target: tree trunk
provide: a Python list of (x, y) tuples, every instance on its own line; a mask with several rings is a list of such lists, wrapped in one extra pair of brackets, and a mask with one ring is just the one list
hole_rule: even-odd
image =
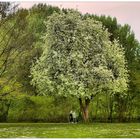
[(90, 99), (85, 99), (85, 105), (83, 102), (81, 98), (79, 98), (80, 107), (81, 109), (82, 115), (84, 122), (88, 122), (89, 120), (88, 107), (89, 107)]

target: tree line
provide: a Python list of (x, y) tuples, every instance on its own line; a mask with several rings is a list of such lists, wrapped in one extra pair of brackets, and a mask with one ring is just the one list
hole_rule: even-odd
[[(57, 43), (64, 44), (65, 40), (61, 40), (71, 35), (71, 33), (66, 31), (72, 30), (76, 27), (77, 33), (75, 38), (83, 40), (82, 46), (86, 42), (82, 36), (78, 36), (82, 31), (83, 33), (89, 29), (89, 33), (92, 29), (94, 30), (102, 35), (106, 36), (103, 42), (107, 40), (112, 43), (117, 39), (116, 45), (121, 44), (127, 64), (128, 76), (129, 74), (128, 90), (123, 92), (122, 90), (123, 95), (118, 93), (112, 94), (108, 94), (108, 89), (105, 93), (105, 87), (101, 89), (100, 93), (93, 97), (93, 102), (90, 103), (89, 110), (89, 119), (92, 121), (130, 121), (139, 120), (139, 105), (140, 107), (139, 98), (140, 95), (139, 90), (139, 74), (140, 76), (139, 67), (139, 51), (140, 45), (132, 31), (130, 26), (126, 24), (123, 26), (118, 23), (116, 18), (87, 14), (83, 15), (79, 12), (67, 9), (60, 10), (58, 7), (54, 7), (43, 4), (34, 5), (31, 9), (19, 9), (13, 6), (15, 12), (7, 13), (10, 3), (0, 3), (1, 10), (0, 29), (0, 101), (1, 99), (0, 106), (1, 113), (0, 115), (1, 121), (63, 121), (67, 121), (67, 115), (71, 108), (76, 109), (80, 116), (81, 114), (79, 106), (79, 102), (80, 101), (82, 108), (83, 101), (77, 100), (72, 95), (76, 93), (74, 85), (77, 87), (77, 84), (73, 85), (73, 89), (68, 89), (73, 93), (69, 100), (65, 97), (61, 96), (52, 96), (50, 91), (43, 91), (44, 94), (51, 94), (44, 97), (39, 97), (40, 92), (37, 86), (33, 86), (32, 82), (33, 80), (33, 64), (36, 64), (37, 60), (42, 57), (42, 65), (47, 58), (43, 57), (45, 44), (49, 42), (49, 38), (52, 34), (50, 29), (52, 25), (57, 25), (57, 32), (58, 38)], [(56, 62), (61, 53), (57, 55), (55, 50), (49, 50), (50, 56), (54, 56), (56, 61), (52, 63), (47, 63), (58, 67)], [(75, 59), (80, 59), (83, 61), (81, 54), (75, 55), (73, 52), (73, 57), (70, 62), (74, 64)], [(109, 35), (101, 30), (97, 27), (101, 24), (105, 30), (109, 33)], [(97, 40), (102, 37), (99, 34), (99, 38), (94, 41), (100, 46), (101, 41)], [(71, 81), (66, 81), (65, 77), (59, 78), (67, 83), (72, 84)], [(67, 48), (68, 52), (73, 43), (69, 42)], [(85, 89), (80, 88), (78, 95), (82, 94)], [(113, 57), (120, 52), (111, 51)], [(67, 26), (66, 22), (69, 22), (68, 30), (66, 30), (62, 27)], [(100, 89), (95, 86), (96, 89), (90, 88), (91, 92), (88, 93), (93, 93), (92, 89), (96, 91)], [(19, 114), (19, 118), (13, 117), (15, 113)], [(63, 20), (65, 16), (65, 20), (63, 25), (59, 22)], [(74, 25), (78, 22), (80, 23), (81, 27)], [(86, 108), (86, 104), (88, 104), (88, 100), (85, 100), (85, 105), (84, 109)], [(50, 34), (48, 38), (46, 38), (46, 32)], [(26, 113), (28, 117), (24, 119), (24, 113)], [(67, 53), (62, 58), (67, 59)], [(77, 78), (81, 71), (74, 76)], [(82, 24), (81, 19), (88, 22), (83, 23)], [(57, 111), (56, 116), (52, 115), (53, 113)], [(93, 52), (103, 51), (101, 50), (94, 50)], [(73, 11), (74, 14), (70, 15), (70, 11)], [(35, 106), (39, 111), (34, 111)], [(58, 31), (64, 30), (64, 34)], [(65, 62), (62, 66), (69, 64)], [(52, 69), (49, 73), (53, 75)], [(126, 87), (122, 83), (122, 88)], [(20, 104), (17, 108), (16, 103)], [(86, 30), (85, 23), (88, 27)], [(52, 16), (52, 21), (49, 17)], [(99, 60), (100, 56), (96, 58)], [(82, 78), (85, 80), (86, 76)], [(44, 114), (39, 112), (46, 112)], [(120, 60), (123, 60), (122, 56)], [(102, 72), (97, 70), (96, 72)], [(72, 87), (69, 84), (68, 87)], [(35, 115), (32, 115), (33, 111)], [(46, 118), (52, 118), (50, 120)], [(79, 65), (81, 64), (79, 60)], [(56, 103), (57, 107), (55, 108)], [(53, 39), (52, 35), (51, 39)]]

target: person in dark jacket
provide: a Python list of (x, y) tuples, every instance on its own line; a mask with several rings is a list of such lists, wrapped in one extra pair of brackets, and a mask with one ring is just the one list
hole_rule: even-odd
[(72, 123), (73, 123), (73, 111), (70, 111), (69, 116), (69, 122)]

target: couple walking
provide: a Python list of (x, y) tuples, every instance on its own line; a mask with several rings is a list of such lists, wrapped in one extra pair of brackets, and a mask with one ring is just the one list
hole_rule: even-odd
[(69, 116), (69, 121), (72, 123), (77, 123), (77, 117), (76, 112), (71, 110)]

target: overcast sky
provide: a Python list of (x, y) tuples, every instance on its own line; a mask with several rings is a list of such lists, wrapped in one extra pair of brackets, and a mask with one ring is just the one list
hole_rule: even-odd
[[(113, 17), (116, 17), (119, 23), (123, 25), (125, 23), (130, 25), (132, 30), (133, 30), (135, 34), (137, 39), (140, 41), (140, 2), (44, 2), (47, 4), (57, 6), (63, 8), (71, 8), (78, 9), (80, 12), (85, 13), (91, 13), (99, 15), (109, 15)], [(21, 2), (20, 7), (27, 8), (29, 8), (38, 2)]]

